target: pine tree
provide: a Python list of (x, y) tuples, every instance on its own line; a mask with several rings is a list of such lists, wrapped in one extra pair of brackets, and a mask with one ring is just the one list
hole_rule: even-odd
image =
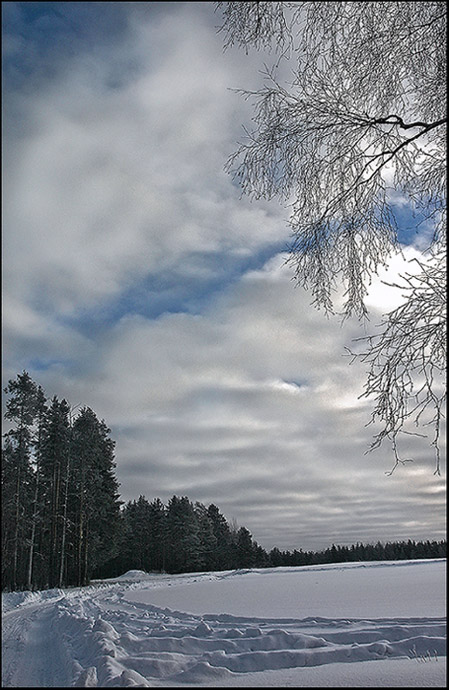
[(38, 386), (37, 394), (36, 417), (36, 429), (34, 437), (34, 461), (35, 465), (34, 480), (34, 488), (33, 507), (31, 519), (31, 531), (29, 549), (27, 575), (27, 589), (31, 589), (33, 581), (33, 570), (35, 559), (35, 553), (36, 539), (39, 529), (42, 525), (42, 515), (41, 496), (42, 492), (41, 485), (41, 467), (44, 426), (47, 413), (47, 407), (45, 395), (41, 386)]
[(160, 499), (156, 498), (150, 504), (149, 518), (150, 522), (149, 537), (149, 570), (160, 571), (164, 571), (166, 567), (165, 562), (165, 558), (167, 535), (166, 510)]
[(197, 517), (199, 530), (199, 566), (201, 570), (210, 570), (214, 569), (215, 557), (217, 546), (217, 539), (214, 533), (213, 524), (207, 509), (201, 502), (195, 502), (195, 512)]
[(10, 380), (4, 390), (9, 397), (6, 403), (5, 418), (15, 425), (5, 436), (6, 451), (2, 473), (2, 500), (5, 504), (2, 508), (3, 526), (8, 536), (2, 556), (5, 561), (4, 580), (3, 585), (15, 589), (26, 586), (26, 564), (27, 540), (31, 523), (30, 508), (33, 498), (33, 471), (31, 463), (32, 445), (33, 447), (32, 430), (38, 406), (38, 387), (25, 370), (15, 380)]
[(273, 547), (269, 553), (270, 564), (274, 567), (277, 567), (285, 564), (283, 555), (279, 549), (278, 547)]
[(199, 527), (198, 520), (193, 506), (187, 497), (178, 498), (177, 496), (173, 496), (168, 505), (167, 512), (167, 520), (168, 552), (166, 558), (168, 572), (178, 573), (181, 572), (190, 572), (200, 568), (201, 564), (200, 549)]
[(126, 552), (132, 564), (131, 568), (148, 571), (150, 559), (150, 536), (151, 530), (150, 505), (146, 498), (141, 495), (138, 500), (131, 501), (126, 505), (124, 514), (126, 525), (126, 533), (127, 539)]
[(208, 508), (208, 514), (211, 520), (213, 531), (216, 541), (216, 545), (213, 556), (212, 568), (216, 570), (226, 570), (233, 567), (232, 552), (232, 542), (231, 531), (226, 519), (221, 513), (216, 505), (210, 504)]
[(254, 564), (254, 556), (252, 536), (250, 532), (244, 527), (240, 527), (237, 533), (237, 538), (236, 547), (238, 562), (238, 567), (244, 567), (251, 568)]
[(74, 547), (71, 566), (71, 578), (78, 585), (87, 584), (93, 570), (114, 556), (117, 548), (120, 520), (120, 504), (117, 481), (114, 472), (114, 443), (109, 437), (110, 431), (104, 422), (99, 420), (90, 408), (84, 407), (73, 424), (72, 437), (73, 481), (69, 499), (70, 513), (72, 517)]
[(47, 568), (47, 575), (46, 582), (51, 588), (62, 584), (60, 575), (61, 565), (65, 555), (62, 548), (62, 539), (66, 532), (66, 528), (64, 516), (64, 501), (69, 479), (70, 443), (69, 404), (64, 400), (60, 401), (54, 395), (46, 416), (46, 420), (42, 435), (40, 468), (43, 491), (44, 531), (43, 538), (43, 546)]
[(268, 567), (270, 563), (268, 554), (264, 548), (255, 541), (254, 540), (252, 545), (253, 561), (253, 567), (263, 568)]
[(59, 401), (55, 395), (48, 408), (43, 390), (34, 383), (25, 370), (4, 389), (7, 396), (5, 418), (11, 422), (11, 428), (4, 436), (2, 472), (2, 585), (4, 589), (28, 588), (87, 583), (93, 569), (110, 560), (115, 554), (122, 523), (117, 481), (115, 476), (114, 443), (109, 436), (110, 431), (103, 421), (99, 421), (92, 410), (84, 407), (72, 427), (70, 406), (65, 400)]
[(127, 502), (120, 514), (120, 522), (118, 530), (119, 536), (117, 547), (117, 555), (108, 561), (104, 566), (95, 570), (94, 577), (103, 577), (117, 575), (132, 569), (142, 569), (147, 572), (156, 571), (161, 572), (165, 570), (165, 555), (167, 538), (166, 521), (166, 509), (160, 499), (156, 498), (150, 504), (144, 496), (140, 496), (138, 500), (134, 500)]
[(18, 499), (16, 474), (18, 470), (17, 465), (17, 453), (14, 447), (12, 438), (6, 434), (2, 455), (1, 473), (2, 477), (2, 499), (1, 503), (2, 515), (2, 556), (1, 560), (2, 574), (2, 585), (3, 589), (14, 589), (16, 584), (17, 576), (17, 570), (14, 577), (14, 550), (17, 549), (17, 503)]

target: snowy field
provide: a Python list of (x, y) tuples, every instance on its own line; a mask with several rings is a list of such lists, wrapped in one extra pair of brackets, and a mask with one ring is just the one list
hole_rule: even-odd
[(358, 563), (176, 575), (150, 575), (136, 571), (83, 588), (2, 594), (2, 687), (112, 687), (135, 686), (176, 687), (181, 686), (258, 687), (446, 687), (445, 582), (446, 560), (436, 560)]

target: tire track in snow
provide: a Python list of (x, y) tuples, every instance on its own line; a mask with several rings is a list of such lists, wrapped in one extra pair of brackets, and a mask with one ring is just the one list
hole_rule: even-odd
[(64, 649), (55, 624), (55, 610), (53, 602), (28, 607), (18, 611), (11, 611), (4, 622), (2, 632), (2, 686), (7, 687), (69, 687), (72, 677), (70, 670), (70, 662), (64, 653)]
[(207, 683), (239, 674), (295, 668), (333, 663), (409, 657), (429, 653), (445, 655), (445, 619), (328, 619), (324, 618), (277, 620), (220, 615), (197, 616), (141, 603), (133, 604), (123, 599), (123, 592), (77, 591), (56, 601), (27, 607), (10, 613), (5, 624), (3, 637), (4, 651), (4, 687), (129, 686), (174, 683)]

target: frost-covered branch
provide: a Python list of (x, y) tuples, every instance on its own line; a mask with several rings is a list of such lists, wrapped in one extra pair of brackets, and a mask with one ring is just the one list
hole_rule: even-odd
[[(404, 305), (387, 317), (379, 334), (366, 339), (367, 350), (360, 357), (371, 366), (365, 394), (377, 398), (373, 417), (384, 422), (384, 430), (374, 439), (376, 447), (386, 438), (391, 438), (397, 463), (401, 462), (396, 445), (397, 436), (412, 416), (418, 425), (432, 423), (439, 472), (439, 434), (443, 404), (442, 367), (446, 238), (446, 2), (217, 2), (217, 9), (222, 10), (225, 48), (237, 47), (275, 50), (277, 58), (272, 68), (265, 68), (265, 86), (240, 93), (254, 104), (252, 123), (226, 167), (238, 181), (244, 193), (253, 198), (280, 198), (288, 208), (292, 239), (288, 263), (292, 266), (297, 284), (311, 291), (314, 306), (333, 313), (336, 293), (344, 295), (343, 316), (367, 317), (366, 297), (371, 280), (400, 248), (396, 199), (399, 194), (410, 211), (422, 218), (417, 234), (425, 227), (430, 234), (420, 276), (405, 275)], [(288, 82), (283, 66), (291, 67)], [(424, 416), (432, 409), (435, 415), (429, 420)]]

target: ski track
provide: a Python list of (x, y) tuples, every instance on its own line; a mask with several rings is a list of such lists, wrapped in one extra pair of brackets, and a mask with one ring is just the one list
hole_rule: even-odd
[[(217, 682), (233, 675), (336, 663), (398, 658), (437, 657), (446, 655), (445, 618), (346, 618), (332, 619), (317, 617), (299, 619), (242, 617), (225, 614), (194, 615), (143, 603), (126, 601), (126, 594), (133, 590), (153, 586), (144, 581), (113, 583), (74, 589), (29, 593), (13, 593), (4, 597), (2, 656), (3, 660), (2, 687), (105, 687), (142, 686)], [(209, 574), (209, 579), (220, 579), (217, 575)]]

